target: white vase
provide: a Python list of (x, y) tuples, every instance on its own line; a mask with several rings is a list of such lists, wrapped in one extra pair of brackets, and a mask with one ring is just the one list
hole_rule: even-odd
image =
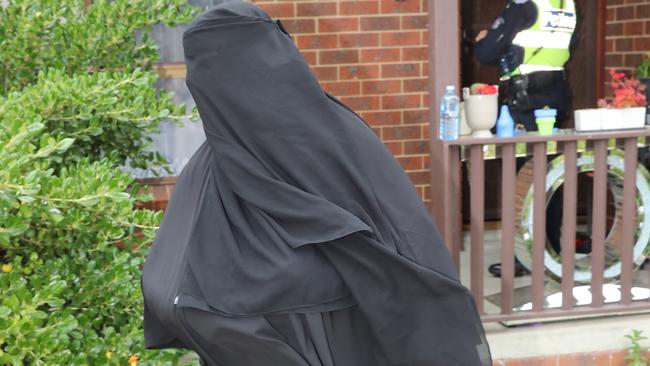
[(469, 88), (463, 88), (463, 94), (465, 101), (465, 111), (467, 118), (467, 122), (472, 131), (471, 137), (488, 138), (494, 135), (489, 131), (495, 126), (498, 113), (498, 94), (484, 95), (469, 95)]

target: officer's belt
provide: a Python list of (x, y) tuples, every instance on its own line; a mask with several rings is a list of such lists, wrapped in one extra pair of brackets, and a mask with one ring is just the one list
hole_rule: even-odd
[(532, 93), (539, 91), (547, 91), (552, 88), (557, 87), (559, 83), (566, 79), (566, 74), (564, 70), (559, 71), (540, 71), (527, 74), (526, 75), (528, 79), (528, 85), (527, 92)]

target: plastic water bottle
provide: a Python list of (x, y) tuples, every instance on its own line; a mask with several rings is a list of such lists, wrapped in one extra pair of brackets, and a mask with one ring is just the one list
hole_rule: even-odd
[(440, 113), (439, 136), (441, 140), (453, 140), (458, 139), (460, 126), (460, 99), (456, 94), (454, 85), (448, 85), (440, 103)]

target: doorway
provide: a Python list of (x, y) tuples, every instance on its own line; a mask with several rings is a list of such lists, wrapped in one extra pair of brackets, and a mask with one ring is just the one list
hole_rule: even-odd
[[(597, 100), (603, 93), (603, 76), (605, 5), (604, 0), (575, 0), (578, 14), (576, 38), (571, 54), (571, 58), (566, 67), (571, 96), (569, 112), (561, 128), (573, 128), (573, 110), (577, 109), (595, 107)], [(479, 65), (474, 56), (474, 39), (481, 29), (489, 29), (501, 12), (509, 2), (508, 0), (461, 0), (461, 86), (468, 86), (476, 82), (498, 84), (499, 71), (497, 66)], [(485, 166), (485, 221), (499, 221), (500, 215), (501, 160), (488, 160)], [(467, 170), (464, 165), (462, 186), (463, 198), (463, 222), (469, 222), (469, 187), (467, 177)]]

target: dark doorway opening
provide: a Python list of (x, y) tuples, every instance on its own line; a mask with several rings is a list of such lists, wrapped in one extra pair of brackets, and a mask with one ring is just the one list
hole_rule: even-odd
[[(604, 66), (604, 52), (605, 0), (575, 0), (578, 14), (577, 37), (570, 60), (566, 67), (570, 87), (571, 105), (566, 122), (559, 128), (573, 128), (573, 109), (596, 107), (597, 98), (602, 97)], [(473, 49), (475, 36), (483, 29), (489, 29), (509, 1), (505, 0), (461, 0), (461, 86), (468, 86), (477, 82), (496, 84), (499, 78), (499, 69), (495, 66), (480, 65), (475, 59)], [(486, 161), (485, 176), (485, 221), (496, 221), (500, 219), (501, 160), (496, 160)], [(462, 185), (464, 222), (469, 222), (469, 188), (465, 166)]]

